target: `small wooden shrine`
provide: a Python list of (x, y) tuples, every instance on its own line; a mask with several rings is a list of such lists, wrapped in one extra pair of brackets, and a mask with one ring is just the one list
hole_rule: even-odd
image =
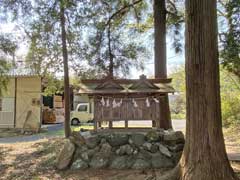
[(82, 80), (79, 92), (77, 93), (82, 94), (86, 94), (94, 100), (94, 129), (97, 130), (101, 125), (103, 121), (109, 121), (109, 128), (113, 128), (113, 121), (125, 121), (125, 128), (128, 128), (128, 121), (152, 120), (152, 126), (158, 128), (160, 127), (160, 108), (163, 95), (170, 93), (174, 93), (174, 89), (171, 85), (171, 79), (147, 79), (145, 75), (141, 75), (139, 79), (110, 79), (112, 78), (104, 79), (94, 79)]

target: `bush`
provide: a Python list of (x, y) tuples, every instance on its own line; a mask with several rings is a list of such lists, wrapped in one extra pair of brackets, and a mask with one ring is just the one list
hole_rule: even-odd
[(227, 127), (231, 126), (235, 126), (240, 124), (240, 83), (239, 78), (232, 74), (221, 68), (220, 71), (220, 76), (221, 94), (221, 98), (222, 116), (223, 126)]
[(221, 94), (222, 104), (221, 102), (222, 108), (222, 112), (223, 126), (227, 127), (233, 125), (233, 126), (240, 125), (240, 93), (235, 92), (225, 93), (227, 92), (222, 92)]
[[(239, 78), (234, 75), (235, 74), (230, 73), (222, 68), (220, 68), (220, 76), (221, 94), (221, 98), (222, 116), (223, 126), (227, 127), (232, 126), (240, 126), (240, 82)], [(186, 91), (185, 86), (185, 71), (183, 66), (182, 66), (178, 68), (177, 68), (174, 73), (171, 74), (170, 77), (173, 78), (173, 83), (172, 81), (173, 86), (177, 92), (176, 95), (172, 96), (172, 98), (170, 98), (170, 103), (171, 113), (172, 119), (185, 119), (186, 117), (186, 108), (185, 95)]]

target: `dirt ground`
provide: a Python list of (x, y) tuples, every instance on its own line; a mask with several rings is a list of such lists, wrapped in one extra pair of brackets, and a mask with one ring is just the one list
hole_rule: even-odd
[[(63, 180), (61, 179), (70, 180), (134, 180), (132, 179), (141, 180), (154, 180), (159, 177), (164, 173), (166, 173), (167, 169), (155, 170), (96, 170), (74, 171), (69, 170), (65, 171), (60, 171), (56, 170), (55, 166), (56, 162), (56, 158), (61, 149), (63, 145), (65, 140), (60, 136), (53, 136), (47, 138), (32, 142), (25, 142), (9, 144), (0, 144), (0, 180)], [(227, 152), (239, 156), (240, 152), (240, 140), (239, 136), (240, 128), (235, 129), (224, 129), (225, 141)], [(230, 162), (235, 172), (240, 176), (240, 161), (236, 162)], [(19, 132), (14, 132), (11, 136), (18, 136)], [(3, 137), (10, 132), (1, 133)]]
[(225, 143), (227, 148), (229, 152), (239, 152), (240, 154), (240, 126), (238, 126), (234, 128), (224, 128), (223, 131), (225, 139)]
[[(154, 180), (156, 176), (160, 176), (167, 171), (166, 169), (158, 170), (121, 170), (97, 170), (75, 171), (67, 170), (69, 171), (60, 171), (56, 170), (55, 166), (57, 154), (59, 153), (65, 140), (62, 138), (51, 138), (49, 139), (44, 139), (34, 142), (20, 143), (0, 145), (0, 179), (3, 180), (58, 180), (66, 179), (69, 180), (131, 180), (135, 179), (140, 180)], [(240, 162), (238, 163), (234, 162), (232, 166), (236, 172), (240, 175)]]

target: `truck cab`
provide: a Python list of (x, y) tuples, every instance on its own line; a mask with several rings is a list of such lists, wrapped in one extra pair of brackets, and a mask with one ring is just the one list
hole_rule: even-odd
[(79, 125), (80, 123), (84, 123), (93, 121), (93, 116), (92, 109), (90, 105), (90, 103), (79, 103), (78, 105), (77, 103), (76, 109), (73, 111), (71, 111), (71, 125)]

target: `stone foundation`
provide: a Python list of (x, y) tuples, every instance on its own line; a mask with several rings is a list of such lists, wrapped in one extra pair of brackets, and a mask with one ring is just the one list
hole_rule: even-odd
[(160, 168), (173, 168), (179, 160), (181, 156), (184, 144), (184, 136), (182, 132), (178, 131), (151, 130), (147, 132), (131, 132), (100, 132), (96, 133), (90, 132), (73, 132), (58, 158), (58, 164), (57, 162), (58, 169), (63, 169), (70, 168), (75, 170), (80, 169), (92, 168), (99, 169), (103, 168), (120, 169), (130, 169), (128, 168), (137, 169)]

